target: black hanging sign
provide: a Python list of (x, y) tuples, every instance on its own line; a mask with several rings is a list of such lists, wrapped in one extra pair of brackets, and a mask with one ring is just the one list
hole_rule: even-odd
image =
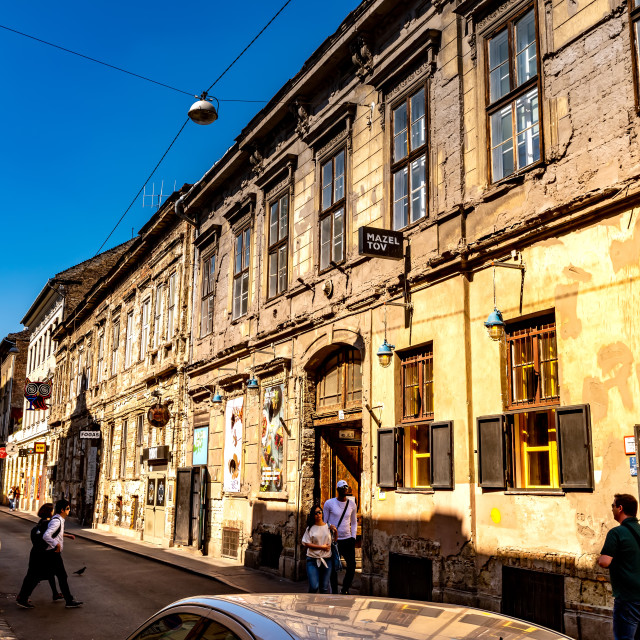
[(359, 228), (358, 232), (359, 244), (359, 255), (398, 260), (403, 259), (403, 232), (363, 226)]

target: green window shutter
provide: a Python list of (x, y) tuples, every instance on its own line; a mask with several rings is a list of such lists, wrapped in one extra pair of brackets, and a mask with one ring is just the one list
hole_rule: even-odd
[(591, 437), (590, 414), (589, 405), (576, 405), (556, 408), (556, 427), (558, 442), (560, 484), (563, 489), (575, 489), (589, 490), (594, 488)]
[(505, 454), (505, 439), (504, 428), (505, 420), (503, 415), (477, 417), (478, 457), (478, 483), (480, 487), (489, 488), (506, 489)]
[(431, 458), (431, 485), (433, 489), (453, 489), (454, 485), (453, 460), (453, 421), (444, 421), (442, 422), (432, 422), (429, 426), (430, 431), (429, 436)]

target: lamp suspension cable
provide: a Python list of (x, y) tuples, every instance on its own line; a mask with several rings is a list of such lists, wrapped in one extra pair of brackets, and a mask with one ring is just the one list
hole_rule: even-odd
[[(189, 121), (189, 118), (187, 118), (172, 141), (143, 184), (132, 201), (129, 205), (116, 224), (98, 250), (95, 255), (97, 256), (123, 220), (137, 199), (153, 176)], [(292, 0), (287, 0), (279, 10), (260, 31), (233, 61), (214, 81), (207, 90), (207, 94), (233, 66), (255, 42), (282, 12)]]

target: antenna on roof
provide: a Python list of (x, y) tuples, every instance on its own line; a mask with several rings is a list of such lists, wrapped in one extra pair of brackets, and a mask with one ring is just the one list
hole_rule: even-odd
[[(143, 195), (143, 207), (148, 207), (155, 208), (156, 212), (161, 206), (163, 202), (170, 194), (163, 191), (164, 187), (164, 179), (161, 183), (160, 192), (158, 193), (155, 192), (155, 183), (152, 183), (151, 188), (151, 193), (147, 193), (146, 184), (144, 188)], [(174, 186), (173, 191), (175, 191), (176, 186), (176, 182), (174, 179)]]

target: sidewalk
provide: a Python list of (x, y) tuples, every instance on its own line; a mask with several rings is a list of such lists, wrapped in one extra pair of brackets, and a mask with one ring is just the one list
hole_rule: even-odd
[[(232, 560), (191, 555), (188, 551), (177, 548), (165, 548), (143, 541), (136, 541), (122, 538), (113, 533), (83, 527), (69, 520), (65, 524), (65, 530), (81, 538), (126, 552), (137, 555), (198, 575), (210, 578), (245, 593), (305, 593), (307, 589), (307, 581), (294, 582), (276, 575), (242, 566)], [(37, 516), (28, 512), (12, 511), (7, 507), (0, 506), (1, 513), (33, 522), (38, 522)], [(2, 630), (0, 626), (0, 638), (7, 637), (2, 635)]]

